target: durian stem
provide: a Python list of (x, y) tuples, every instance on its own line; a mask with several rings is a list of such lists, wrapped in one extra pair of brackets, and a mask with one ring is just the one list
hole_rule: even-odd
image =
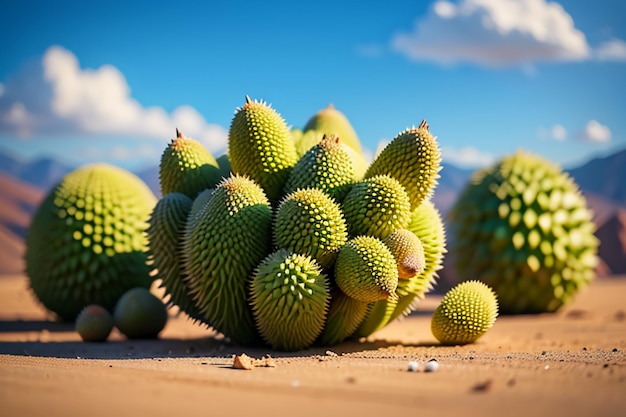
[(181, 138), (184, 136), (182, 132), (177, 128), (176, 129), (176, 137), (180, 139)]
[(429, 126), (426, 120), (427, 119), (423, 119), (423, 120), (420, 124), (418, 128), (421, 129), (426, 129), (427, 131), (429, 130)]

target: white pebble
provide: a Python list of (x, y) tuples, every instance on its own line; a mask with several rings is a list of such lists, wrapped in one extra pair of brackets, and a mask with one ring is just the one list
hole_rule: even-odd
[(407, 370), (410, 372), (414, 372), (418, 370), (419, 368), (419, 363), (416, 361), (409, 361)]
[(438, 370), (439, 366), (438, 361), (435, 359), (431, 359), (425, 364), (425, 368), (424, 371), (427, 372), (435, 372)]

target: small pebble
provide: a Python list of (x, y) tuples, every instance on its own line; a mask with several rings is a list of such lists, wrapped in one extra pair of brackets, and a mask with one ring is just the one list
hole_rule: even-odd
[(425, 368), (424, 371), (427, 372), (435, 372), (438, 370), (439, 366), (438, 361), (435, 359), (431, 359), (425, 364)]
[(551, 367), (549, 365), (545, 365), (544, 368), (544, 370), (547, 370)]
[(416, 372), (419, 368), (419, 363), (416, 361), (409, 361), (407, 370), (410, 372)]
[(300, 387), (300, 381), (296, 379), (297, 380), (292, 380), (291, 385), (291, 386), (295, 388)]

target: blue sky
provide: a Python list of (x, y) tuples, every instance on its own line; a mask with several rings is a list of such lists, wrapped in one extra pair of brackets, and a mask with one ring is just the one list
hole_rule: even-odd
[(0, 150), (26, 158), (53, 156), (73, 165), (104, 160), (133, 170), (157, 164), (177, 125), (187, 135), (202, 141), (216, 157), (225, 151), (228, 128), (236, 108), (244, 103), (245, 95), (270, 102), (293, 127), (301, 127), (317, 111), (332, 103), (350, 119), (369, 155), (402, 130), (427, 119), (442, 148), (445, 161), (468, 167), (482, 166), (521, 147), (569, 167), (626, 147), (626, 3), (620, 0), (577, 1), (501, 0), (346, 2), (327, 1), (183, 2), (123, 1), (22, 1), (2, 1), (0, 36)]

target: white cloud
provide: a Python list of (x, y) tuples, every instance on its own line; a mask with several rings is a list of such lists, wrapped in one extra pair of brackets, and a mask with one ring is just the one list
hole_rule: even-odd
[(542, 127), (538, 129), (538, 137), (541, 139), (550, 139), (560, 141), (564, 141), (567, 137), (567, 130), (563, 126), (559, 124), (555, 124), (548, 128)]
[(443, 0), (437, 0), (426, 17), (417, 21), (412, 32), (395, 34), (390, 44), (394, 50), (415, 60), (430, 60), (445, 64), (460, 62), (471, 62), (491, 67), (525, 64), (538, 61), (563, 61), (588, 59), (592, 54), (584, 34), (575, 27), (573, 19), (559, 4), (542, 0), (464, 0), (454, 3)]
[(606, 126), (601, 124), (595, 120), (590, 120), (585, 126), (580, 135), (581, 139), (593, 142), (609, 142), (612, 135), (610, 129)]
[(472, 146), (458, 148), (446, 147), (442, 148), (442, 156), (443, 162), (450, 163), (457, 166), (467, 168), (475, 168), (487, 166), (495, 162), (496, 158), (492, 155), (484, 152)]
[(595, 55), (598, 60), (605, 61), (626, 61), (626, 44), (623, 40), (617, 39), (612, 39), (612, 40), (605, 42), (597, 47), (595, 51)]
[(41, 60), (26, 66), (7, 81), (0, 99), (0, 132), (16, 133), (22, 135), (38, 134), (47, 135), (53, 134), (110, 135), (167, 140), (174, 137), (176, 126), (187, 136), (203, 142), (211, 152), (217, 152), (226, 149), (227, 133), (223, 127), (209, 123), (191, 106), (180, 106), (169, 115), (162, 107), (144, 107), (131, 96), (129, 87), (122, 73), (115, 66), (105, 65), (97, 69), (81, 69), (77, 58), (73, 53), (59, 46), (51, 46), (44, 54)]

